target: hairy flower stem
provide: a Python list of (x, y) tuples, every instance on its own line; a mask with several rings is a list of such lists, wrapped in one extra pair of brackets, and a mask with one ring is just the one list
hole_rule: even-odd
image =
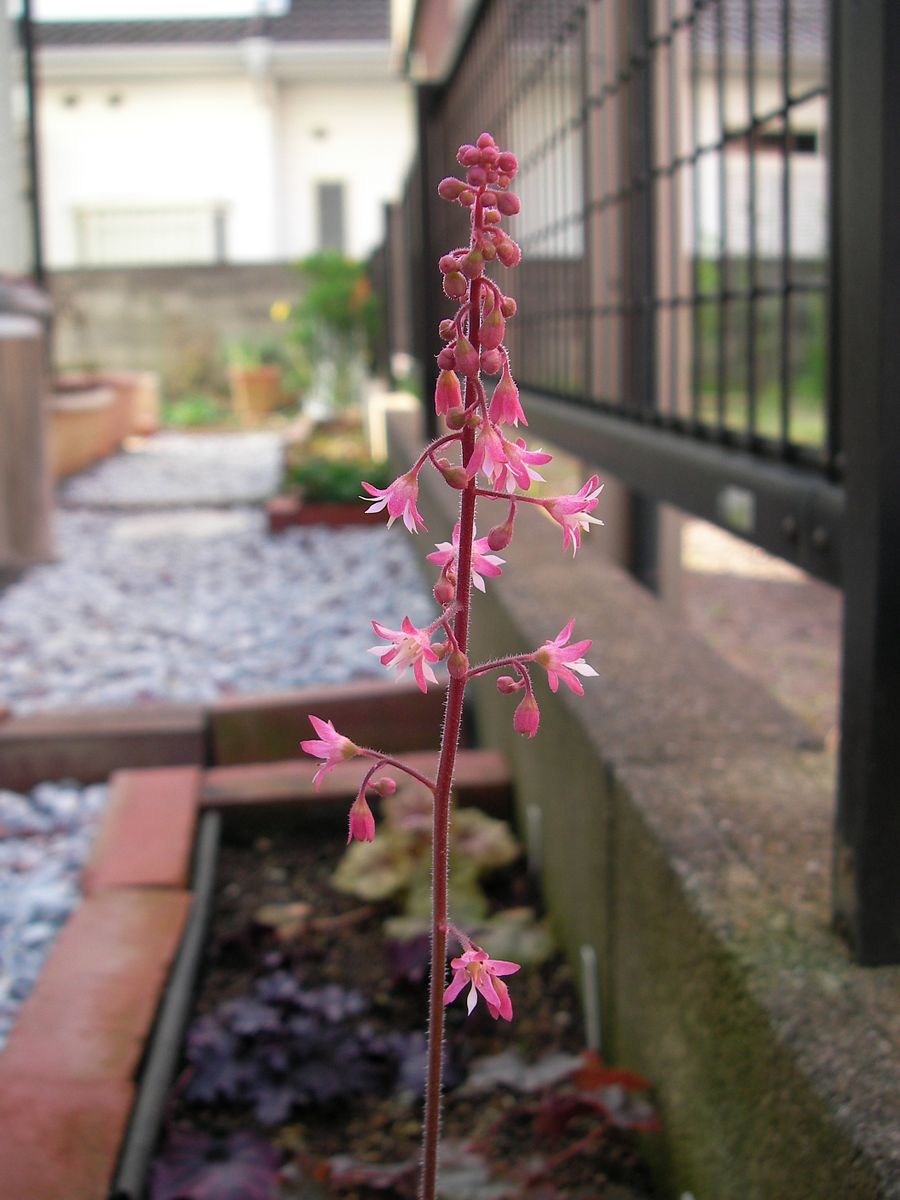
[[(436, 1200), (441, 1115), (444, 1030), (444, 990), (447, 958), (450, 796), (461, 725), (466, 679), (450, 678), (433, 807), (432, 919), (427, 1069), (423, 1133), (423, 1155), (419, 1200)], [(472, 479), (461, 494), (460, 507), (456, 603), (458, 607), (452, 626), (459, 650), (467, 654), (469, 626), (472, 554), (475, 524), (476, 489)], [(480, 306), (480, 279), (474, 279), (470, 286), (468, 336), (473, 345), (478, 345)], [(475, 433), (467, 426), (461, 436), (463, 466), (467, 466), (474, 449)], [(465, 406), (467, 410), (477, 405), (479, 394), (476, 376), (469, 376), (466, 383)], [(473, 246), (481, 215), (480, 206), (476, 204), (472, 215)]]

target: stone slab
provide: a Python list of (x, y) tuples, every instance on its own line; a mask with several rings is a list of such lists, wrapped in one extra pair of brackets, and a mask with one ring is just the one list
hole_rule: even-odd
[(101, 827), (82, 881), (87, 895), (108, 887), (149, 887), (184, 888), (188, 887), (200, 792), (201, 773), (198, 767), (189, 766), (137, 771), (116, 772), (111, 783), (111, 792)]
[(107, 1196), (118, 1152), (133, 1102), (133, 1087), (126, 1082), (68, 1080), (64, 1088), (57, 1077), (41, 1078), (19, 1074), (7, 1068), (0, 1057), (0, 1184), (0, 1200), (103, 1200)]
[(206, 742), (206, 711), (200, 705), (157, 705), (135, 708), (61, 710), (39, 715), (15, 717), (0, 723), (0, 786), (23, 792), (48, 779), (73, 778), (82, 783), (105, 782), (114, 771), (131, 768), (204, 763)]

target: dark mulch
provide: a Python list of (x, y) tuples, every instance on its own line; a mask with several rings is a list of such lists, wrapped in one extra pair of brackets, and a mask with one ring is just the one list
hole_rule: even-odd
[[(247, 844), (223, 846), (220, 862), (217, 905), (207, 964), (196, 1005), (198, 1016), (251, 991), (263, 958), (281, 954), (308, 987), (337, 984), (360, 991), (372, 1004), (364, 1019), (379, 1031), (423, 1030), (426, 1019), (426, 987), (393, 977), (381, 924), (390, 907), (367, 904), (335, 891), (328, 882), (342, 851), (339, 832), (310, 837), (276, 833)], [(635, 1137), (575, 1108), (539, 1112), (541, 1095), (518, 1096), (505, 1087), (471, 1097), (450, 1088), (445, 1099), (444, 1138), (473, 1144), (494, 1163), (520, 1163), (525, 1153), (555, 1162), (552, 1188), (528, 1187), (531, 1200), (561, 1197), (584, 1200), (595, 1197), (644, 1198), (652, 1195), (649, 1177), (636, 1152)], [(290, 1165), (282, 1194), (286, 1200), (317, 1196), (339, 1196), (346, 1200), (380, 1200), (409, 1196), (408, 1183), (391, 1190), (327, 1185), (325, 1160), (345, 1155), (381, 1165), (415, 1161), (419, 1152), (421, 1102), (408, 1092), (370, 1093), (323, 1108), (295, 1109), (287, 1123), (276, 1129), (261, 1127), (247, 1110), (187, 1104), (177, 1085), (170, 1107), (169, 1129), (256, 1130), (279, 1148)], [(463, 998), (447, 1010), (447, 1029), (455, 1076), (464, 1079), (471, 1061), (515, 1048), (530, 1061), (557, 1052), (577, 1054), (583, 1050), (582, 1025), (570, 970), (560, 957), (538, 967), (527, 967), (508, 981), (515, 1008), (514, 1022), (492, 1021), (482, 1002), (468, 1018)], [(522, 865), (502, 871), (491, 883), (492, 901), (498, 906), (536, 904), (535, 886)], [(309, 904), (309, 916), (300, 935), (284, 938), (258, 922), (260, 908), (298, 903)]]

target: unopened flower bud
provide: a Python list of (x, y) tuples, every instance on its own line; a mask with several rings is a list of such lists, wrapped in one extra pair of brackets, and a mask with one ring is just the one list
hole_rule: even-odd
[(485, 167), (495, 167), (499, 159), (500, 153), (495, 145), (490, 145), (482, 148), (480, 160)]
[(499, 173), (496, 168), (491, 167), (486, 169), (486, 180), (489, 185), (497, 185), (499, 178)]
[(375, 835), (375, 826), (374, 817), (364, 795), (360, 794), (351, 807), (349, 814), (348, 845), (352, 839), (369, 842), (373, 842)]
[(505, 319), (510, 319), (515, 316), (517, 309), (517, 304), (514, 298), (509, 296), (504, 296), (500, 306), (500, 310)]
[(466, 655), (458, 649), (451, 652), (447, 659), (448, 672), (453, 679), (463, 679), (469, 668), (469, 663)]
[(502, 694), (513, 694), (520, 690), (524, 687), (524, 683), (519, 679), (515, 679), (509, 676), (500, 676), (496, 682), (497, 690)]
[(480, 327), (479, 334), (480, 347), (484, 350), (494, 350), (502, 343), (505, 333), (505, 321), (499, 309), (495, 308), (488, 315)]
[(527, 693), (516, 708), (513, 722), (515, 731), (522, 735), (531, 738), (535, 736), (538, 730), (540, 719), (539, 709), (533, 695)]
[(449, 580), (445, 577), (440, 577), (434, 586), (433, 593), (436, 601), (443, 607), (452, 602), (454, 598), (454, 589)]
[(476, 144), (478, 148), (482, 149), (486, 147), (495, 145), (495, 141), (492, 135), (487, 132), (482, 132), (476, 140)]
[(455, 177), (451, 176), (441, 180), (438, 186), (438, 193), (440, 197), (448, 201), (454, 201), (458, 199), (460, 193), (465, 186), (462, 181)]
[(503, 238), (497, 244), (497, 256), (504, 267), (513, 268), (518, 265), (521, 258), (521, 250), (517, 243), (509, 238)]
[(445, 423), (450, 430), (458, 432), (463, 429), (467, 422), (467, 412), (461, 407), (454, 407), (445, 414)]
[(443, 284), (443, 289), (448, 298), (455, 299), (461, 299), (466, 293), (468, 285), (466, 280), (460, 271), (456, 270), (444, 275)]
[(475, 165), (468, 168), (466, 177), (468, 184), (474, 187), (479, 187), (487, 182), (487, 173), (484, 167), (479, 165)]
[(459, 465), (455, 465), (441, 470), (441, 473), (448, 485), (457, 490), (464, 490), (468, 484), (469, 478), (465, 469)]
[(450, 644), (448, 640), (440, 643), (432, 643), (432, 649), (437, 655), (438, 662), (444, 659), (450, 650)]
[(373, 785), (373, 790), (383, 798), (394, 795), (397, 791), (398, 786), (396, 780), (391, 777), (387, 776), (381, 778)]
[(462, 165), (470, 165), (480, 161), (480, 149), (471, 144), (464, 144), (459, 147), (457, 154), (457, 161)]
[(498, 350), (492, 349), (483, 352), (480, 360), (481, 368), (486, 374), (493, 375), (497, 373), (501, 368), (502, 364), (502, 356)]
[(455, 359), (457, 369), (467, 377), (476, 375), (479, 368), (479, 354), (465, 336), (460, 336), (455, 345)]
[[(442, 369), (438, 377), (435, 390), (435, 409), (437, 414), (445, 414), (462, 406), (461, 388), (457, 376), (452, 369)], [(439, 366), (442, 355), (449, 354), (453, 357), (453, 351), (446, 347), (438, 357)]]
[(515, 154), (505, 151), (500, 153), (497, 164), (501, 172), (511, 177), (517, 173), (519, 164)]
[(466, 207), (470, 207), (474, 204), (476, 196), (474, 191), (469, 188), (465, 188), (460, 194), (457, 202)]
[(459, 264), (459, 269), (469, 280), (477, 278), (483, 273), (484, 261), (482, 253), (477, 249), (473, 249), (465, 256)]
[(513, 531), (513, 523), (512, 518), (509, 518), (500, 525), (496, 526), (489, 531), (487, 540), (490, 549), (495, 552), (499, 552), (507, 547), (512, 539)]
[(511, 182), (511, 177), (507, 174), (501, 172), (498, 174), (497, 186), (503, 189), (508, 188)]
[(445, 319), (440, 322), (438, 329), (439, 335), (444, 341), (448, 341), (456, 337), (456, 326), (453, 320), (449, 319)]
[(481, 203), (484, 210), (497, 208), (498, 198), (497, 193), (489, 190), (487, 190), (482, 194)]
[[(488, 209), (484, 214), (484, 219), (485, 223), (490, 225), (497, 224), (502, 220), (502, 216), (497, 209)], [(495, 253), (490, 256), (492, 258), (496, 256), (495, 248), (491, 246)]]
[(453, 254), (445, 254), (440, 258), (438, 263), (439, 269), (444, 275), (459, 268), (459, 261)]
[(497, 207), (502, 214), (506, 216), (513, 216), (520, 212), (521, 204), (518, 196), (513, 193), (504, 191), (498, 195)]

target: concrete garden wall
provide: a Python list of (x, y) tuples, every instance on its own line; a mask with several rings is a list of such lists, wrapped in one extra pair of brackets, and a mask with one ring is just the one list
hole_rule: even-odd
[[(594, 637), (589, 659), (599, 673), (579, 699), (562, 688), (555, 698), (540, 680), (541, 730), (532, 742), (512, 732), (513, 703), (485, 680), (470, 689), (482, 743), (509, 755), (523, 827), (540, 828), (547, 902), (577, 971), (586, 945), (596, 953), (603, 1054), (649, 1076), (655, 1084), (667, 1133), (661, 1170), (674, 1196), (688, 1190), (699, 1200), (863, 1200), (900, 1194), (900, 968), (857, 969), (828, 925), (834, 760), (801, 724), (754, 683), (736, 673), (664, 611), (655, 598), (595, 551), (603, 530), (592, 532), (574, 564), (562, 553), (560, 529), (537, 512), (524, 511), (503, 573), (475, 603), (472, 661), (535, 647), (576, 617), (576, 637)], [(441, 540), (453, 519), (455, 497), (432, 473), (422, 472), (420, 507), (430, 530), (420, 541)], [(395, 417), (390, 428), (397, 466), (405, 470), (420, 444), (408, 421)], [(491, 518), (483, 511), (480, 532), (487, 532)]]

